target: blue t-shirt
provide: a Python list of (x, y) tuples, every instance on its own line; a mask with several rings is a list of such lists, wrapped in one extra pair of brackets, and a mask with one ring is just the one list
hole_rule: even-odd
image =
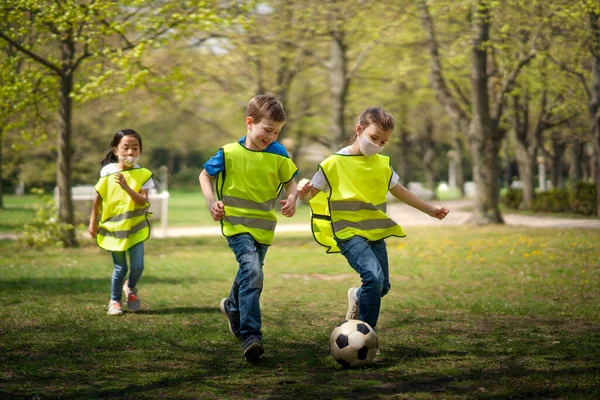
[[(204, 167), (209, 176), (214, 177), (216, 176), (224, 170), (224, 161), (223, 150), (222, 148), (217, 151), (215, 155), (205, 162)], [(287, 152), (284, 146), (278, 142), (274, 141), (265, 148), (265, 152), (271, 153), (287, 157), (289, 157)], [(238, 140), (238, 141), (243, 147), (247, 136), (245, 136)], [(293, 177), (294, 177), (298, 174), (297, 170)]]

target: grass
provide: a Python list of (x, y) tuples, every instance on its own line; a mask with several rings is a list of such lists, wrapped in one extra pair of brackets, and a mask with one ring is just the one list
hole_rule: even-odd
[[(207, 203), (199, 190), (194, 192), (188, 191), (171, 191), (169, 201), (168, 227), (190, 227), (218, 225), (219, 224), (213, 221), (208, 210)], [(35, 215), (34, 205), (39, 201), (37, 196), (33, 195), (20, 196), (8, 195), (4, 195), (5, 209), (0, 209), (0, 233), (5, 233), (12, 232), (16, 229), (21, 227), (33, 219)], [(303, 223), (308, 223), (310, 219), (310, 211), (307, 205), (303, 204), (297, 208), (296, 214), (293, 219), (285, 217), (277, 210), (278, 224)], [(80, 228), (82, 232), (87, 231), (87, 225)], [(161, 224), (157, 220), (155, 224)]]
[(106, 315), (112, 269), (110, 256), (87, 241), (78, 249), (23, 250), (10, 241), (0, 241), (0, 391), (0, 398), (128, 398), (391, 399), (498, 399), (513, 398), (600, 399), (600, 310), (599, 231), (566, 229), (546, 230), (505, 226), (482, 228), (457, 227), (432, 229), (408, 228), (408, 238), (388, 240), (392, 291), (385, 297), (377, 330), (381, 353), (371, 366), (358, 370), (342, 370), (328, 354), (329, 333), (346, 313), (346, 290), (360, 281), (341, 255), (326, 255), (309, 235), (278, 235), (265, 260), (265, 289), (261, 300), (266, 355), (256, 366), (243, 361), (239, 344), (229, 333), (225, 319), (218, 310), (219, 299), (227, 295), (238, 265), (222, 236), (147, 241), (146, 270), (139, 285), (143, 311), (112, 318)]

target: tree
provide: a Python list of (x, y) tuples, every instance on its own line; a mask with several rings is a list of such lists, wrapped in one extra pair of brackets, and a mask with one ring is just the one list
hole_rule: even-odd
[[(75, 217), (71, 194), (71, 173), (73, 152), (72, 121), (75, 101), (83, 101), (100, 94), (121, 91), (139, 84), (147, 73), (141, 64), (142, 56), (149, 47), (159, 45), (162, 39), (180, 34), (184, 21), (186, 28), (212, 25), (218, 21), (216, 10), (203, 1), (173, 2), (156, 3), (150, 0), (131, 0), (119, 2), (107, 1), (76, 1), (64, 0), (55, 2), (17, 0), (9, 2), (2, 2), (0, 6), (0, 39), (34, 61), (56, 80), (58, 105), (57, 166), (57, 185), (60, 197), (59, 208), (59, 220), (72, 226), (62, 239), (65, 245), (70, 247), (78, 244), (75, 231)], [(35, 31), (40, 38), (31, 46), (21, 40), (22, 32)], [(125, 83), (115, 90), (114, 86), (118, 72), (125, 75)]]
[[(526, 42), (527, 46), (510, 47), (512, 57), (502, 62), (497, 60), (503, 48), (495, 49), (491, 40), (491, 32), (493, 27), (495, 6), (488, 0), (479, 0), (471, 2), (470, 15), (472, 30), (470, 49), (471, 55), (471, 88), (470, 107), (465, 108), (462, 103), (466, 100), (450, 88), (445, 77), (438, 43), (429, 7), (425, 0), (419, 0), (417, 4), (428, 47), (431, 66), (430, 80), (439, 101), (462, 132), (466, 133), (470, 147), (473, 166), (473, 176), (477, 190), (477, 194), (474, 212), (470, 219), (470, 223), (478, 225), (493, 223), (504, 223), (499, 209), (498, 154), (502, 142), (506, 135), (507, 130), (503, 123), (506, 101), (505, 97), (511, 91), (518, 76), (522, 70), (536, 56), (535, 45), (540, 28), (533, 30), (523, 20), (518, 28), (525, 40), (519, 38), (520, 43)], [(516, 9), (515, 4), (503, 4), (504, 9)]]

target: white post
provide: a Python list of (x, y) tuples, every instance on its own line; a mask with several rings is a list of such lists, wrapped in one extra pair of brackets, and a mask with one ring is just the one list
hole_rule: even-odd
[(449, 162), (449, 187), (454, 190), (457, 186), (456, 181), (456, 162), (457, 161), (450, 157)]
[(159, 194), (162, 198), (161, 205), (161, 225), (164, 237), (167, 237), (168, 229), (168, 208), (169, 192), (165, 191)]
[(538, 185), (540, 192), (545, 192), (546, 190), (546, 171), (544, 161), (544, 157), (539, 157), (537, 158), (538, 166)]

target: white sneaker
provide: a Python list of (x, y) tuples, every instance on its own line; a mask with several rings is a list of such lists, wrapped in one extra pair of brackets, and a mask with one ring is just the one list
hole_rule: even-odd
[(107, 314), (110, 315), (118, 316), (123, 314), (122, 308), (121, 307), (121, 303), (117, 301), (111, 300), (108, 306), (108, 310)]
[(141, 307), (141, 301), (137, 293), (137, 288), (130, 289), (128, 285), (128, 279), (124, 284), (123, 288), (126, 296), (127, 301), (127, 305), (128, 311), (133, 312), (138, 311)]
[(348, 310), (346, 316), (346, 320), (354, 319), (358, 319), (359, 305), (359, 300), (356, 293), (357, 293), (358, 288), (351, 287), (348, 291)]

